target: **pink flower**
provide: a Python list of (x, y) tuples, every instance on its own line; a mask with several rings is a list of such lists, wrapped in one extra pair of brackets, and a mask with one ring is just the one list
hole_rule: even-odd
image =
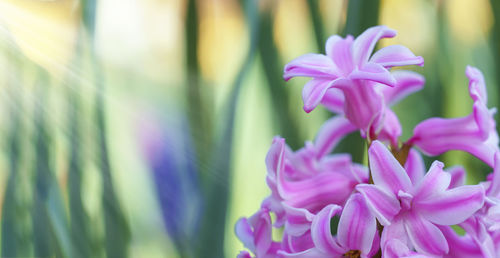
[(378, 51), (370, 57), (378, 40), (383, 38), (396, 36), (396, 32), (384, 26), (376, 26), (367, 30), (355, 39), (349, 35), (345, 39), (335, 35), (328, 39), (326, 45), (326, 55), (316, 54), (306, 54), (290, 62), (285, 67), (283, 76), (285, 80), (298, 76), (309, 77), (313, 78), (303, 88), (304, 111), (311, 112), (322, 100), (330, 89), (336, 88), (341, 90), (345, 98), (343, 112), (354, 125), (366, 132), (374, 125), (376, 131), (384, 112), (385, 104), (380, 92), (375, 90), (375, 84), (380, 83), (392, 87), (396, 86), (396, 79), (389, 71), (390, 67), (410, 65), (423, 65), (423, 58), (416, 56), (404, 46), (396, 45), (386, 47)]
[(460, 150), (468, 152), (477, 157), (489, 165), (493, 166), (494, 155), (499, 149), (498, 145), (499, 141), (495, 122), (493, 116), (497, 109), (487, 109), (487, 94), (482, 73), (476, 68), (468, 66), (466, 70), (466, 74), (469, 79), (469, 93), (474, 102), (473, 107), (473, 112), (469, 115), (465, 117), (448, 119), (442, 118), (431, 118), (424, 121), (417, 125), (414, 130), (414, 135), (408, 140), (408, 144), (412, 144), (418, 147), (428, 155), (438, 155), (450, 150)]
[[(412, 183), (416, 184), (421, 181), (425, 174), (425, 164), (422, 157), (418, 151), (414, 149), (410, 149), (406, 162), (404, 167)], [(449, 189), (464, 185), (465, 181), (465, 173), (466, 173), (464, 168), (460, 166), (453, 166), (444, 170), (450, 175), (450, 184), (448, 188)]]
[(271, 195), (263, 202), (262, 206), (277, 214), (276, 227), (282, 226), (286, 221), (284, 204), (296, 208), (305, 208), (311, 212), (316, 213), (328, 204), (344, 204), (357, 183), (368, 181), (368, 171), (363, 166), (352, 163), (350, 155), (344, 154), (329, 154), (343, 137), (356, 129), (344, 117), (336, 117), (327, 121), (319, 131), (314, 143), (306, 143), (305, 147), (295, 152), (291, 151), (285, 144), (285, 140), (276, 136), (266, 158), (268, 172), (266, 180), (271, 190)]
[[(235, 226), (235, 232), (237, 236), (244, 245), (247, 248), (257, 256), (255, 257), (264, 258), (266, 257), (271, 258), (275, 257), (277, 252), (280, 248), (281, 244), (272, 240), (272, 231), (271, 218), (268, 211), (265, 209), (261, 209), (249, 218), (242, 218), (238, 220)], [(251, 257), (249, 253), (243, 250), (238, 257), (243, 258)]]
[(408, 246), (401, 241), (397, 239), (392, 239), (388, 241), (387, 242), (383, 252), (385, 258), (435, 258), (435, 256), (425, 255), (412, 251), (408, 248)]
[(476, 242), (472, 238), (471, 236), (467, 234), (463, 236), (459, 236), (451, 227), (440, 227), (441, 230), (446, 239), (449, 246), (451, 247), (448, 254), (443, 257), (456, 258), (481, 258), (485, 257)]
[[(500, 226), (500, 202), (499, 198), (500, 190), (500, 153), (496, 152), (494, 158), (494, 172), (489, 175), (487, 181), (482, 183), (485, 188), (486, 200), (485, 205), (472, 216), (459, 225), (467, 232), (468, 240), (473, 242), (475, 245), (475, 252), (480, 253), (484, 257), (497, 257), (500, 253), (500, 239), (498, 239), (498, 234)], [(461, 241), (465, 238), (461, 238), (450, 233), (449, 236), (453, 241)]]
[[(425, 80), (420, 74), (414, 72), (400, 70), (391, 73), (397, 81), (395, 87), (391, 87), (378, 83), (374, 84), (371, 88), (365, 90), (359, 93), (368, 94), (376, 94), (371, 98), (378, 98), (384, 101), (385, 105), (390, 106), (394, 105), (407, 96), (423, 88)], [(356, 104), (347, 106), (344, 94), (340, 89), (334, 88), (330, 88), (326, 93), (321, 102), (326, 108), (335, 113), (344, 115), (344, 111), (349, 113), (346, 116), (357, 120), (351, 122), (358, 125), (358, 128), (364, 124), (364, 120), (372, 121), (373, 112), (364, 105), (359, 103), (371, 103), (374, 101), (369, 99), (360, 99), (352, 101), (358, 97), (358, 92), (352, 92), (346, 89), (347, 95), (351, 96), (351, 104)], [(363, 137), (366, 137), (367, 132), (371, 135), (378, 135), (377, 139), (388, 142), (393, 146), (397, 146), (402, 130), (398, 118), (392, 110), (381, 106), (381, 111), (376, 114), (374, 122), (368, 122), (371, 126), (368, 131), (364, 130), (361, 131)], [(382, 102), (377, 102), (377, 105), (382, 105)], [(365, 112), (365, 114), (360, 113)]]
[(352, 164), (350, 156), (343, 154), (336, 154), (328, 155), (342, 137), (355, 129), (345, 118), (339, 117), (335, 117), (326, 122), (320, 130), (314, 143), (306, 143), (306, 146), (294, 153), (285, 147), (284, 141), (281, 142), (282, 164), (280, 169), (276, 171), (276, 188), (283, 203), (291, 207), (298, 208), (305, 208), (314, 214), (329, 204), (335, 204), (342, 205), (349, 197), (355, 186), (359, 183), (368, 181), (368, 173), (366, 169), (360, 165)]
[(341, 212), (342, 208), (337, 205), (329, 205), (322, 209), (312, 220), (310, 233), (314, 247), (301, 252), (291, 253), (281, 251), (277, 252), (285, 257), (337, 257), (350, 254), (362, 257), (370, 257), (378, 251), (378, 245), (379, 241), (376, 226), (376, 222), (375, 217), (371, 214), (362, 197), (360, 194), (354, 194), (347, 202), (340, 217), (337, 236), (334, 237), (331, 232), (331, 218), (337, 215)]
[(463, 222), (483, 206), (485, 192), (483, 186), (464, 186), (448, 189), (451, 179), (451, 175), (442, 170), (443, 166), (441, 162), (435, 161), (425, 176), (417, 183), (413, 183), (405, 170), (382, 143), (375, 140), (369, 150), (370, 168), (374, 185), (360, 184), (356, 188), (364, 197), (368, 206), (381, 224), (385, 226), (382, 235), (382, 249), (393, 238), (398, 239), (407, 245), (415, 248), (417, 252), (435, 255), (442, 255), (448, 253), (449, 248), (443, 233), (436, 225), (453, 225)]

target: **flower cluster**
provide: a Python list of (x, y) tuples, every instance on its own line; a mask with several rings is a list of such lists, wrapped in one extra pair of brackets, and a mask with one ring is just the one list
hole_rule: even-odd
[[(249, 218), (240, 218), (235, 227), (236, 234), (250, 252), (242, 250), (240, 257), (282, 257), (500, 257), (500, 155), (493, 109), (487, 108), (487, 91), (482, 73), (477, 68), (467, 67), (466, 74), (469, 80), (469, 92), (473, 103), (471, 115), (457, 118), (430, 118), (417, 125), (411, 138), (403, 142), (400, 138), (402, 129), (397, 117), (391, 109), (391, 105), (423, 87), (425, 79), (417, 73), (401, 70), (391, 71), (392, 66), (423, 65), (423, 58), (415, 55), (406, 47), (399, 45), (385, 47), (372, 54), (378, 40), (385, 37), (394, 37), (396, 32), (384, 26), (376, 26), (367, 30), (356, 38), (333, 36), (326, 42), (326, 54), (306, 54), (288, 63), (284, 69), (284, 80), (299, 76), (312, 78), (303, 88), (304, 111), (309, 112), (320, 104), (337, 114), (322, 126), (313, 142), (307, 142), (301, 150), (293, 151), (287, 146), (283, 138), (275, 137), (266, 158), (267, 172), (266, 181), (272, 193), (263, 201), (259, 210)], [(472, 154), (490, 166), (493, 171), (485, 181), (477, 185), (464, 185), (466, 171), (461, 167), (444, 168), (444, 163), (435, 160), (427, 171), (421, 153), (430, 156), (438, 155), (450, 150), (460, 150)], [(368, 143), (368, 166), (354, 163), (349, 154), (332, 154), (337, 143), (345, 136), (357, 130)], [(273, 240), (273, 227), (283, 234), (279, 241)], [(465, 235), (457, 234), (451, 225), (457, 225), (465, 230)]]

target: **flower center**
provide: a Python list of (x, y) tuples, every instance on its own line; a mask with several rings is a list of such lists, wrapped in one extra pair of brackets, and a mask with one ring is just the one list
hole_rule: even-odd
[(351, 250), (349, 251), (342, 256), (352, 258), (357, 258), (361, 257), (361, 251), (357, 250)]
[(413, 196), (410, 194), (401, 190), (398, 193), (398, 195), (400, 203), (402, 210), (409, 210), (411, 209), (412, 199), (413, 201)]

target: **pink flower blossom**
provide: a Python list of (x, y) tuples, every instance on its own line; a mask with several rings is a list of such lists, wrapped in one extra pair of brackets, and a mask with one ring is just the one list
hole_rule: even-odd
[(418, 147), (428, 155), (438, 155), (450, 150), (460, 150), (468, 152), (477, 157), (489, 165), (493, 167), (493, 156), (499, 149), (498, 145), (499, 141), (495, 122), (493, 116), (497, 109), (487, 109), (487, 92), (482, 73), (476, 68), (468, 66), (466, 70), (466, 74), (469, 79), (469, 92), (471, 97), (474, 102), (473, 107), (473, 111), (470, 115), (459, 118), (431, 118), (422, 122), (415, 127), (413, 137), (408, 140), (408, 144), (412, 144)]
[[(474, 250), (483, 257), (497, 257), (500, 253), (500, 239), (498, 239), (498, 234), (500, 226), (500, 202), (499, 198), (500, 190), (500, 152), (495, 153), (494, 170), (488, 177), (487, 181), (482, 183), (486, 190), (486, 201), (484, 206), (460, 225), (468, 234), (468, 240), (475, 244), (470, 247), (470, 250)], [(461, 241), (464, 239), (449, 233), (450, 237), (454, 241)]]
[(418, 65), (423, 65), (423, 58), (416, 56), (404, 46), (398, 45), (389, 46), (381, 49), (370, 57), (378, 40), (388, 37), (394, 37), (396, 32), (384, 26), (376, 26), (367, 30), (355, 39), (349, 35), (345, 39), (335, 35), (328, 39), (326, 45), (326, 55), (316, 54), (306, 54), (290, 62), (285, 67), (283, 76), (285, 80), (299, 76), (313, 78), (303, 88), (304, 111), (310, 112), (322, 101), (330, 90), (336, 88), (342, 90), (344, 102), (343, 112), (352, 123), (365, 132), (369, 132), (371, 126), (378, 132), (381, 118), (383, 120), (385, 105), (382, 93), (375, 89), (377, 84), (382, 84), (392, 87), (397, 86), (397, 81), (394, 75), (389, 72), (390, 68), (395, 66)]
[(297, 253), (288, 253), (280, 250), (279, 253), (286, 257), (338, 257), (349, 254), (356, 255), (360, 257), (370, 257), (378, 251), (378, 237), (375, 218), (370, 212), (363, 199), (360, 194), (354, 194), (347, 202), (340, 217), (337, 237), (334, 237), (331, 233), (331, 218), (337, 215), (341, 212), (342, 208), (337, 205), (329, 205), (324, 208), (313, 218), (310, 226), (311, 230), (311, 236), (314, 247)]
[(349, 155), (341, 154), (329, 154), (343, 137), (355, 129), (345, 118), (336, 117), (327, 121), (320, 130), (314, 143), (306, 143), (305, 147), (295, 152), (291, 151), (285, 144), (284, 138), (275, 138), (266, 158), (266, 162), (268, 170), (267, 182), (272, 194), (263, 202), (263, 206), (274, 212), (277, 216), (276, 227), (282, 226), (285, 221), (285, 210), (282, 204), (297, 208), (305, 208), (311, 212), (316, 213), (328, 204), (343, 204), (350, 195), (356, 184), (368, 181), (368, 171), (362, 166), (353, 164)]
[[(275, 257), (276, 253), (280, 247), (280, 243), (276, 242), (272, 240), (272, 231), (271, 218), (268, 211), (265, 209), (260, 209), (259, 211), (249, 218), (242, 218), (238, 220), (235, 226), (235, 230), (236, 234), (242, 243), (258, 257), (261, 258), (270, 257)], [(251, 257), (248, 252), (241, 252), (239, 257)]]
[[(395, 87), (388, 87), (383, 84), (377, 83), (372, 86), (377, 97), (384, 100), (385, 105), (390, 106), (394, 105), (407, 96), (423, 88), (425, 80), (420, 74), (413, 72), (400, 70), (391, 73), (397, 81)], [(397, 117), (391, 109), (383, 107), (379, 108), (384, 111), (375, 116), (379, 118), (375, 123), (371, 123), (370, 131), (362, 130), (362, 136), (365, 137), (367, 132), (372, 135), (378, 135), (377, 139), (388, 142), (393, 146), (397, 146), (399, 138), (402, 132), (401, 126)], [(344, 94), (340, 89), (332, 88), (325, 93), (325, 95), (320, 103), (334, 113), (344, 115), (344, 111), (357, 114), (353, 116), (346, 115), (360, 120), (352, 122), (359, 126), (363, 124), (363, 120), (370, 119), (372, 115), (369, 111), (364, 115), (359, 115), (363, 112), (368, 111), (365, 106), (358, 103), (364, 103), (367, 101), (360, 99), (356, 102), (350, 101), (359, 105), (355, 106), (348, 106), (344, 107), (346, 103)], [(351, 96), (351, 101), (357, 97), (357, 92), (352, 92), (346, 89), (347, 95)], [(362, 92), (366, 93), (366, 90)]]
[(396, 238), (413, 247), (419, 252), (428, 254), (439, 255), (447, 254), (449, 248), (443, 234), (436, 225), (454, 225), (464, 221), (482, 207), (484, 200), (484, 188), (480, 186), (464, 186), (448, 189), (451, 179), (450, 175), (442, 170), (443, 164), (437, 161), (434, 162), (429, 171), (418, 183), (413, 183), (405, 170), (382, 143), (375, 140), (369, 150), (370, 169), (372, 174), (374, 185), (360, 184), (356, 188), (364, 197), (368, 205), (381, 224), (385, 226), (382, 236), (382, 247), (391, 239)]

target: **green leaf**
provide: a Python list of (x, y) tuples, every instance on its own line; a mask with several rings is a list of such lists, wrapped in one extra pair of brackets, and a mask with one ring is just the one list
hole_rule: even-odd
[[(218, 127), (217, 144), (213, 148), (217, 152), (213, 152), (212, 159), (214, 166), (211, 176), (206, 178), (205, 198), (205, 205), (206, 209), (203, 215), (201, 228), (198, 240), (199, 246), (196, 257), (224, 257), (224, 235), (227, 209), (230, 172), (230, 163), (232, 152), (233, 131), (237, 101), (243, 81), (253, 62), (257, 48), (258, 22), (258, 9), (255, 1), (245, 1), (244, 7), (250, 32), (250, 46), (244, 62), (235, 80), (229, 97), (224, 107), (224, 113)], [(179, 250), (184, 256), (191, 257), (189, 250)], [(219, 180), (221, 177), (228, 180)], [(189, 246), (190, 242), (185, 245)]]
[(95, 116), (97, 141), (96, 144), (98, 156), (98, 164), (101, 173), (103, 190), (102, 195), (102, 202), (104, 214), (106, 244), (106, 253), (108, 257), (122, 257), (124, 258), (128, 256), (128, 246), (130, 239), (130, 232), (128, 224), (122, 210), (114, 188), (109, 157), (109, 151), (107, 139), (107, 135), (105, 113), (106, 108), (105, 103), (105, 86), (100, 64), (94, 55), (93, 57), (94, 77), (97, 88), (95, 92)]
[(358, 0), (348, 0), (348, 6), (346, 24), (344, 28), (344, 35), (350, 34), (351, 35), (357, 36), (370, 27), (374, 26), (378, 24), (380, 0), (372, 0), (368, 1)]
[(265, 76), (267, 80), (267, 89), (269, 90), (271, 97), (276, 121), (278, 121), (278, 126), (280, 134), (287, 140), (287, 144), (293, 149), (298, 149), (305, 142), (301, 138), (298, 129), (298, 122), (295, 118), (295, 114), (290, 113), (294, 110), (290, 108), (290, 103), (289, 92), (282, 77), (283, 67), (284, 65), (279, 62), (279, 54), (273, 39), (274, 32), (273, 27), (274, 22), (272, 12), (268, 10), (261, 14), (258, 47)]
[(11, 65), (9, 71), (7, 90), (9, 100), (9, 119), (10, 121), (7, 138), (8, 160), (8, 167), (9, 171), (2, 209), (2, 246), (1, 253), (2, 257), (12, 257), (25, 256), (29, 255), (27, 244), (28, 240), (23, 232), (23, 219), (29, 216), (29, 211), (26, 206), (20, 199), (22, 199), (19, 184), (19, 165), (21, 161), (21, 137), (23, 132), (22, 123), (22, 116), (23, 108), (21, 91), (19, 90), (22, 86), (22, 77), (19, 73), (20, 63), (18, 59), (12, 54), (8, 56)]
[(49, 82), (47, 73), (39, 67), (39, 75), (37, 83), (38, 101), (35, 105), (35, 159), (36, 163), (35, 168), (35, 183), (33, 193), (33, 197), (34, 203), (32, 212), (34, 245), (34, 256), (41, 257), (51, 257), (55, 255), (59, 257), (71, 257), (72, 253), (72, 248), (70, 243), (66, 217), (59, 187), (51, 167), (51, 144), (49, 131), (46, 118), (46, 109), (48, 89)]

